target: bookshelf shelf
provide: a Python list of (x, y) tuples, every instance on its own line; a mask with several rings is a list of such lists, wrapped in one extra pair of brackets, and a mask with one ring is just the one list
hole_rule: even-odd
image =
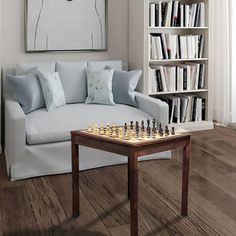
[(187, 58), (183, 59), (170, 59), (154, 60), (150, 59), (149, 62), (149, 64), (154, 64), (165, 63), (184, 62), (193, 62), (208, 61), (208, 58)]
[(193, 93), (197, 93), (208, 92), (208, 89), (200, 89), (196, 90), (186, 90), (182, 91), (168, 92), (150, 92), (149, 95), (152, 96), (159, 96), (164, 95), (179, 94)]
[[(212, 71), (211, 44), (211, 40), (213, 40), (209, 18), (214, 0), (179, 0), (179, 6), (186, 5), (193, 6), (193, 4), (197, 5), (197, 9), (204, 2), (204, 17), (200, 16), (197, 21), (194, 20), (195, 27), (179, 27), (181, 25), (191, 25), (191, 18), (188, 24), (186, 22), (186, 14), (184, 17), (184, 24), (177, 18), (177, 23), (171, 17), (171, 21), (167, 20), (170, 23), (164, 23), (167, 27), (160, 26), (166, 18), (162, 16), (168, 11), (168, 6), (171, 0), (149, 0), (145, 1), (129, 0), (129, 32), (129, 65), (130, 69), (135, 69), (139, 68), (143, 70), (143, 76), (138, 88), (140, 92), (158, 99), (162, 98), (165, 99), (169, 97), (185, 95), (190, 97), (194, 95), (193, 104), (195, 104), (195, 98), (200, 99), (201, 107), (205, 107), (205, 120), (203, 115), (201, 121), (195, 121), (183, 123), (172, 123), (171, 126), (188, 131), (212, 129), (213, 125), (212, 92), (212, 80), (211, 75)], [(186, 87), (186, 77), (190, 79), (187, 84), (191, 81), (191, 85), (188, 90), (170, 92), (154, 92), (157, 90), (166, 90), (165, 86), (161, 88), (160, 83), (164, 83), (162, 77), (169, 77), (165, 80), (168, 84), (167, 88), (172, 88), (173, 91), (173, 85), (178, 90), (183, 88), (181, 84), (182, 79), (175, 80), (182, 72), (182, 68), (184, 68), (184, 82)], [(192, 68), (198, 63), (205, 78), (201, 80), (199, 75), (199, 81), (204, 81), (204, 86), (192, 75)], [(168, 58), (181, 57), (180, 55), (191, 58), (155, 60), (151, 58)], [(153, 18), (152, 6), (149, 4), (155, 4), (159, 5), (155, 9), (158, 15)], [(172, 36), (178, 38), (176, 49), (173, 46)], [(192, 117), (184, 120), (200, 120), (192, 112)], [(175, 5), (177, 1), (172, 1), (172, 14), (175, 14)], [(204, 37), (203, 45), (197, 51), (196, 47), (200, 45), (201, 37)], [(167, 10), (162, 11), (162, 3), (167, 4)], [(181, 45), (184, 41), (186, 36), (186, 49)], [(190, 66), (191, 76), (189, 78), (189, 68), (187, 68), (187, 77), (186, 74), (186, 67)], [(176, 67), (173, 77), (171, 67)], [(172, 54), (173, 50), (179, 50), (176, 54)], [(161, 67), (166, 68), (163, 72), (160, 73)], [(157, 56), (152, 52), (157, 50)], [(200, 58), (193, 58), (197, 55)], [(189, 17), (194, 17), (190, 13)], [(166, 41), (166, 46), (162, 41)], [(152, 23), (155, 18), (155, 24)], [(175, 24), (179, 26), (170, 26)], [(198, 36), (198, 40), (194, 39)], [(154, 83), (158, 83), (157, 87)], [(182, 110), (181, 114), (185, 114)], [(189, 49), (190, 46), (194, 49)], [(153, 25), (159, 25), (158, 27)]]
[(179, 30), (208, 30), (208, 27), (149, 27), (149, 30), (151, 34), (153, 30), (154, 32), (152, 33), (154, 33), (158, 30), (176, 30), (174, 29)]

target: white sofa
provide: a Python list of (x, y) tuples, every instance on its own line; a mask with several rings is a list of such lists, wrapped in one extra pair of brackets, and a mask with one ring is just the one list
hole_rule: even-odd
[[(13, 98), (9, 92), (6, 83), (4, 82), (5, 120), (5, 152), (8, 174), (12, 180), (17, 180), (37, 176), (65, 173), (71, 172), (70, 130), (86, 129), (89, 123), (95, 124), (104, 124), (114, 122), (122, 126), (125, 122), (150, 119), (154, 118), (166, 125), (168, 121), (168, 108), (167, 104), (161, 101), (136, 92), (135, 96), (138, 108), (120, 104), (114, 106), (79, 103), (73, 104), (68, 104), (53, 111), (47, 113), (46, 108), (40, 109), (25, 115), (21, 107)], [(126, 157), (88, 148), (80, 147), (80, 170), (82, 170), (128, 162)], [(39, 69), (43, 67), (44, 70), (52, 67), (56, 70), (55, 63), (45, 64), (31, 64), (21, 63), (16, 66), (16, 73), (23, 72), (29, 68), (36, 65)], [(90, 64), (96, 68), (108, 65), (118, 69), (122, 69), (122, 61), (107, 61), (105, 62), (90, 62)], [(170, 152), (166, 152), (140, 158), (141, 160), (170, 158)], [(111, 158), (111, 156), (116, 156), (116, 158)]]

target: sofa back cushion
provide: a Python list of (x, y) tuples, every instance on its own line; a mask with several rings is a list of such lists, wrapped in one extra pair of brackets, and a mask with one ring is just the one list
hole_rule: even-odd
[(51, 73), (55, 72), (55, 63), (17, 63), (16, 65), (16, 69), (15, 71), (16, 75), (21, 75), (25, 74), (29, 72), (33, 69), (36, 68), (40, 71), (45, 71), (43, 72)]
[(85, 102), (87, 95), (86, 73), (87, 62), (57, 62), (56, 65), (56, 70), (59, 74), (64, 91), (66, 99), (66, 103), (70, 104), (71, 103), (81, 103)]
[(132, 106), (137, 107), (137, 104), (135, 98), (135, 94), (134, 90), (136, 89), (138, 82), (142, 74), (142, 70), (138, 70), (128, 71), (130, 72), (124, 71), (116, 70), (114, 71), (112, 87), (114, 99), (115, 103), (124, 104)]
[(102, 70), (107, 67), (112, 68), (115, 70), (122, 70), (122, 61), (118, 60), (116, 61), (94, 61), (88, 62), (88, 68), (90, 68), (97, 71), (100, 70)]
[(45, 104), (41, 87), (38, 77), (35, 73), (35, 70), (24, 75), (7, 75), (6, 78), (12, 94), (14, 98), (21, 106), (26, 115), (27, 114), (35, 110), (45, 107)]

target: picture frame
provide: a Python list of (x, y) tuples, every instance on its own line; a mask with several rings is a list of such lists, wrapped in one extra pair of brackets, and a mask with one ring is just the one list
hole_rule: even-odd
[(59, 51), (107, 51), (107, 0), (30, 0), (25, 0), (25, 51), (28, 53), (42, 52)]

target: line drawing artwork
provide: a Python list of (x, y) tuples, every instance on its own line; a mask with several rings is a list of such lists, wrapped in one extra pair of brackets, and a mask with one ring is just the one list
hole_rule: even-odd
[(107, 43), (106, 34), (106, 0), (39, 0), (27, 0), (26, 19), (27, 19), (26, 26), (26, 51), (31, 52), (43, 51), (72, 50), (106, 50), (106, 41)]

